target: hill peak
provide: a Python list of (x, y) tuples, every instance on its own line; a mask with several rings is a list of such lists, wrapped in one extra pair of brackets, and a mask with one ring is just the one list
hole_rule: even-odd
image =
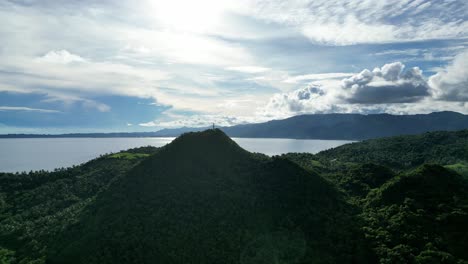
[(214, 144), (212, 143), (221, 144), (237, 144), (228, 136), (224, 132), (219, 129), (208, 129), (203, 131), (197, 132), (188, 132), (183, 134), (175, 139), (170, 145), (175, 145), (183, 143), (188, 144), (186, 143), (209, 144)]
[(201, 155), (207, 157), (221, 156), (228, 155), (235, 153), (240, 154), (248, 154), (249, 152), (243, 149), (220, 129), (209, 129), (199, 132), (191, 132), (185, 133), (175, 139), (164, 148), (170, 152), (174, 152), (178, 155), (182, 156), (191, 155)]
[(202, 131), (194, 132), (188, 132), (183, 134), (178, 138), (193, 137), (217, 137), (226, 139), (230, 140), (230, 138), (221, 130), (217, 128), (213, 129), (207, 129)]

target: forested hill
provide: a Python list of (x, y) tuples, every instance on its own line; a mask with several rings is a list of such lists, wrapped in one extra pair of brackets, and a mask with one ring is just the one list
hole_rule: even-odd
[(350, 144), (314, 155), (294, 153), (273, 157), (246, 152), (220, 130), (211, 129), (203, 132), (186, 133), (162, 148), (144, 147), (103, 156), (80, 166), (48, 172), (43, 171), (18, 174), (0, 173), (0, 263), (240, 263), (467, 263), (468, 229), (468, 193), (467, 166), (468, 131), (430, 133), (373, 140)]
[(403, 169), (412, 168), (427, 163), (448, 165), (451, 164), (459, 164), (468, 161), (468, 130), (461, 130), (459, 131), (452, 131), (430, 132), (417, 135), (399, 136), (377, 139), (373, 139), (360, 142), (343, 145), (336, 148), (320, 152), (316, 157), (326, 160), (333, 160), (343, 162), (368, 163), (370, 162), (375, 163), (399, 170)]
[[(357, 140), (386, 137), (400, 135), (417, 134), (432, 131), (452, 131), (464, 129), (468, 129), (468, 116), (454, 112), (436, 112), (428, 114), (406, 115), (374, 114), (365, 115), (357, 114), (323, 114), (301, 115), (281, 120), (274, 120), (263, 123), (246, 124), (227, 127), (219, 127), (223, 132), (232, 137), (271, 138), (316, 139), (330, 139)], [(176, 137), (187, 132), (199, 132), (207, 128), (197, 128), (183, 127), (174, 129), (164, 129), (154, 132), (116, 133), (96, 133), (49, 135), (22, 134), (0, 135), (0, 138), (17, 138), (40, 137), (50, 138), (59, 137)]]
[(48, 260), (52, 263), (276, 263), (293, 263), (297, 262), (314, 263), (349, 263), (356, 259), (367, 261), (355, 247), (364, 238), (359, 236), (357, 227), (352, 225), (353, 211), (333, 186), (319, 176), (310, 173), (288, 160), (251, 154), (240, 147), (220, 130), (208, 130), (203, 132), (185, 134), (133, 168), (127, 175), (96, 198), (96, 202), (83, 215), (79, 224), (72, 227), (56, 240)]
[(345, 145), (313, 155), (304, 153), (291, 153), (282, 156), (327, 179), (348, 195), (348, 201), (360, 208), (361, 229), (371, 246), (378, 259), (377, 263), (468, 263), (468, 255), (466, 249), (468, 245), (468, 175), (468, 130), (449, 132), (431, 132), (418, 135), (374, 139)]

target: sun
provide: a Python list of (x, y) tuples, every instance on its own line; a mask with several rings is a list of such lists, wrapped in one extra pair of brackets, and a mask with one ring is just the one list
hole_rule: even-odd
[(209, 0), (199, 0), (195, 1), (189, 0), (149, 0), (150, 6), (154, 15), (154, 19), (162, 26), (166, 29), (170, 30), (185, 31), (195, 33), (208, 33), (222, 22), (223, 16), (230, 6), (229, 1)]

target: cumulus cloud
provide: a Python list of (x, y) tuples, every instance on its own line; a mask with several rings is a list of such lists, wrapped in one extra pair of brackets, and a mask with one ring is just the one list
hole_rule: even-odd
[(43, 56), (37, 58), (37, 61), (42, 62), (54, 63), (63, 64), (67, 64), (77, 62), (83, 62), (86, 60), (78, 55), (69, 52), (66, 50), (56, 50), (58, 51), (52, 50), (54, 51), (50, 51)]
[(396, 114), (419, 113), (428, 113), (434, 111), (456, 111), (464, 113), (468, 112), (468, 52), (463, 52), (456, 57), (453, 63), (438, 73), (430, 77), (428, 82), (418, 67), (405, 70), (405, 65), (400, 62), (389, 63), (371, 70), (365, 69), (359, 73), (338, 81), (333, 79), (316, 81), (304, 87), (292, 91), (274, 94), (265, 106), (259, 109), (258, 114), (262, 116), (269, 116), (275, 118), (282, 118), (294, 115), (308, 113), (379, 113), (383, 112)]
[(257, 115), (272, 118), (283, 118), (302, 113), (318, 113), (339, 112), (340, 107), (336, 102), (336, 98), (330, 88), (326, 93), (323, 86), (316, 84), (311, 84), (303, 88), (284, 93), (278, 93), (272, 96), (266, 105), (257, 111)]
[(399, 61), (394, 63), (386, 64), (380, 68), (376, 68), (372, 71), (366, 69), (355, 75), (342, 81), (342, 87), (346, 94), (343, 98), (350, 103), (370, 104), (401, 103), (416, 102), (429, 95), (429, 88), (419, 68), (415, 67), (405, 72), (403, 70), (405, 66)]
[(429, 78), (429, 84), (431, 88), (431, 91), (434, 97), (439, 100), (454, 101), (460, 101), (464, 102), (468, 101), (468, 49), (455, 57), (454, 61), (447, 67), (441, 71), (434, 75)]
[(325, 95), (325, 92), (318, 86), (314, 85), (310, 85), (310, 86), (290, 92), (290, 93), (277, 94), (273, 96), (269, 103), (270, 107), (277, 108), (282, 108), (287, 107), (289, 111), (300, 112), (307, 108), (306, 104), (310, 101), (314, 100), (321, 97)]

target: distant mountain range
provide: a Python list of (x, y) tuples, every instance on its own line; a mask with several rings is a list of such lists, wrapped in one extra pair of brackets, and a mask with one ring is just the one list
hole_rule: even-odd
[[(454, 131), (468, 128), (468, 115), (446, 111), (427, 114), (405, 115), (375, 114), (364, 115), (360, 114), (320, 114), (302, 115), (280, 120), (274, 120), (262, 123), (248, 124), (239, 125), (228, 127), (220, 127), (221, 130), (231, 137), (272, 138), (315, 139), (330, 139), (359, 140), (399, 135), (415, 134), (433, 131)], [(173, 129), (164, 129), (154, 132), (114, 133), (85, 133), (50, 135), (26, 134), (18, 134), (0, 135), (0, 138), (29, 138), (44, 137), (48, 138), (61, 137), (175, 137), (187, 132), (195, 132), (205, 130), (207, 127), (196, 128), (185, 127)]]

